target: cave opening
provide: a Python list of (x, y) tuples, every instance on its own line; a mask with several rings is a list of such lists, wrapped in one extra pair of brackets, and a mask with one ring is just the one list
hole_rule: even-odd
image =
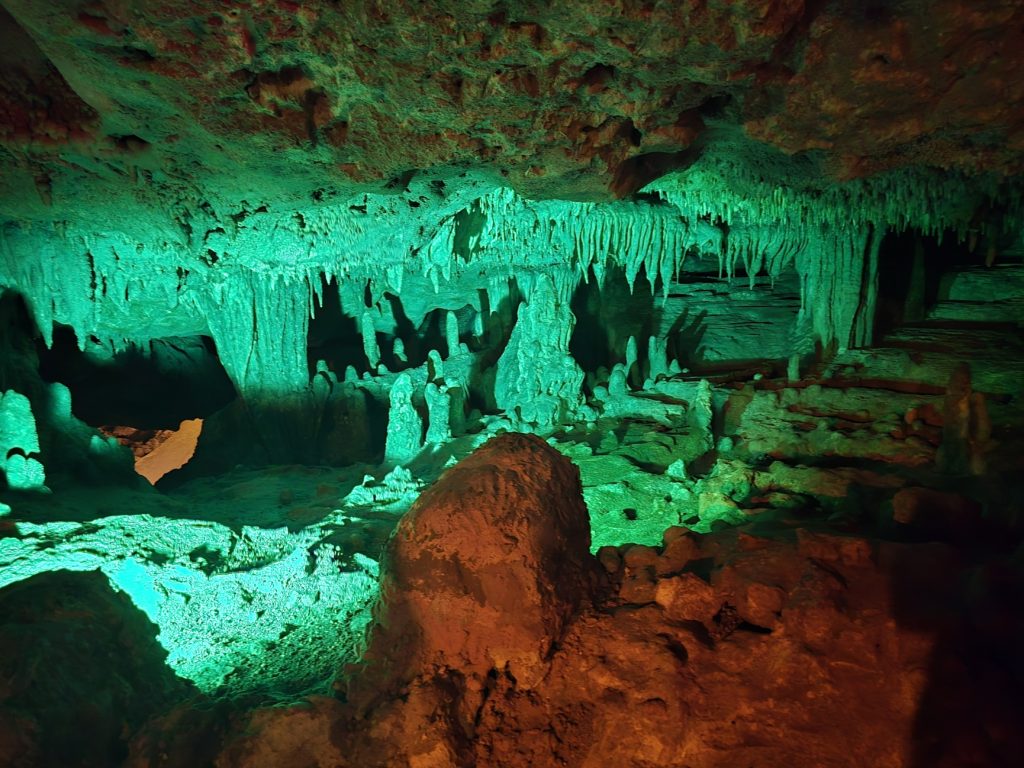
[(169, 473), (181, 468), (191, 460), (202, 431), (203, 419), (230, 405), (238, 395), (220, 361), (212, 338), (205, 336), (158, 338), (120, 349), (91, 335), (80, 344), (70, 326), (55, 326), (50, 344), (37, 343), (39, 375), (45, 384), (60, 383), (69, 390), (74, 416), (131, 450), (136, 472), (153, 484)]
[(887, 233), (879, 252), (878, 291), (875, 319), (876, 332), (880, 338), (904, 325), (922, 322), (948, 308), (950, 303), (957, 301), (955, 285), (958, 280), (988, 274), (993, 276), (1019, 262), (1019, 255), (1010, 249), (999, 252), (990, 248), (988, 243), (979, 244), (976, 234), (971, 233), (966, 241), (961, 241), (954, 232), (945, 232), (940, 235), (929, 235), (913, 229)]

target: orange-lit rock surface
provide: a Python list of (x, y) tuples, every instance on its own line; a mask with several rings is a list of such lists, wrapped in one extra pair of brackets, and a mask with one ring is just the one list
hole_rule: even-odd
[(302, 3), (263, 0), (240, 6), (211, 1), (150, 4), (8, 1), (2, 23), (11, 54), (0, 78), (0, 109), (8, 116), (0, 145), (23, 161), (41, 199), (21, 199), (20, 206), (49, 205), (69, 170), (59, 159), (80, 153), (98, 157), (88, 176), (125, 173), (140, 181), (140, 196), (212, 184), (229, 196), (240, 175), (275, 177), (283, 195), (371, 185), (403, 187), (411, 171), (447, 166), (487, 168), (529, 196), (598, 198), (627, 194), (659, 174), (692, 161), (708, 121), (724, 122), (789, 153), (819, 148), (835, 176), (856, 176), (913, 163), (975, 171), (1020, 172), (1024, 138), (1021, 27), (1023, 11), (1018, 3), (913, 0), (899, 4), (746, 0), (727, 3), (585, 2), (380, 2)]
[(400, 684), (428, 669), (456, 669), (463, 675), (484, 678), (494, 669), (506, 669), (526, 687), (535, 687), (544, 676), (547, 660), (564, 635), (569, 621), (591, 595), (598, 567), (590, 553), (589, 522), (576, 467), (538, 437), (512, 433), (495, 438), (445, 474), (443, 481), (428, 489), (402, 519), (385, 550), (378, 625), (372, 631), (365, 660), (369, 668), (381, 667)]
[[(1015, 695), (1024, 672), (1015, 655), (1024, 631), (1016, 602), (1024, 592), (1021, 558), (1008, 552), (985, 556), (957, 543), (954, 529), (931, 529), (931, 541), (919, 541), (921, 530), (894, 541), (770, 519), (702, 536), (671, 527), (662, 548), (628, 546), (587, 557), (573, 470), (564, 459), (530, 436), (499, 437), (444, 476), (405, 519), (388, 548), (384, 592), (365, 665), (348, 673), (348, 702), (319, 698), (288, 708), (255, 711), (227, 738), (217, 766), (565, 766), (710, 768), (714, 766), (1009, 766), (1024, 751), (1024, 706)], [(589, 578), (599, 560), (604, 578)]]

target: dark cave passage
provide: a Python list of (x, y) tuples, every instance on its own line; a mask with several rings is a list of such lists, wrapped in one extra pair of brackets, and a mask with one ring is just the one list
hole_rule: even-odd
[(80, 350), (74, 332), (66, 326), (57, 326), (54, 330), (52, 347), (48, 349), (40, 343), (37, 348), (40, 375), (45, 382), (60, 382), (71, 390), (74, 414), (92, 426), (128, 425), (141, 430), (175, 429), (186, 419), (204, 418), (228, 405), (236, 396), (234, 387), (221, 364), (211, 337), (201, 336), (154, 339), (140, 347), (134, 345), (123, 351), (111, 352), (92, 337), (86, 342), (86, 351)]

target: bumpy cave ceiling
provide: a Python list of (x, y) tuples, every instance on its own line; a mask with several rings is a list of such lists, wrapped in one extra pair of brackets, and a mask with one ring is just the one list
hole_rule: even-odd
[[(4, 209), (9, 215), (49, 220), (81, 214), (86, 193), (103, 195), (92, 203), (147, 204), (165, 210), (208, 203), (220, 217), (238, 213), (240, 203), (301, 206), (358, 191), (401, 191), (414, 175), (448, 176), (472, 170), (527, 197), (599, 201), (624, 197), (663, 173), (692, 163), (708, 145), (731, 139), (735, 153), (809, 153), (805, 182), (855, 178), (914, 165), (976, 173), (1018, 173), (1024, 141), (1020, 10), (1015, 3), (919, 2), (633, 2), (577, 3), (452, 2), (255, 3), (30, 2), (4, 1)], [(22, 194), (35, 186), (38, 200)]]
[[(0, 212), (5, 217), (2, 283), (24, 294), (46, 341), (55, 322), (73, 328), (80, 346), (93, 339), (113, 350), (166, 337), (212, 336), (231, 379), (241, 391), (292, 391), (307, 387), (306, 323), (324, 282), (369, 283), (367, 301), (342, 309), (357, 319), (368, 309), (377, 332), (395, 331), (380, 303), (385, 293), (401, 294), (414, 321), (433, 308), (458, 309), (511, 275), (559, 271), (563, 294), (610, 260), (666, 291), (688, 252), (716, 255), (728, 275), (740, 261), (747, 272), (776, 276), (796, 260), (814, 336), (842, 347), (869, 339), (860, 302), (862, 260), (886, 231), (907, 228), (992, 244), (1017, 206), (1024, 131), (1020, 7), (1013, 3), (916, 2), (628, 3), (44, 3), (4, 1)], [(288, 286), (289, 299), (268, 303), (278, 283)], [(434, 298), (409, 283), (429, 279)]]

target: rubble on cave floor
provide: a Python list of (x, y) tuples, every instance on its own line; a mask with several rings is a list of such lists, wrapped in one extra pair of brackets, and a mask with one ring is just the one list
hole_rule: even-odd
[[(770, 765), (1009, 765), (1022, 748), (1015, 648), (1024, 635), (1015, 600), (1024, 589), (1024, 572), (1009, 529), (993, 530), (1000, 543), (980, 550), (962, 538), (957, 519), (928, 514), (956, 501), (945, 495), (914, 494), (923, 518), (904, 515), (907, 499), (896, 503), (898, 527), (861, 525), (855, 532), (814, 517), (761, 514), (747, 522), (700, 535), (677, 525), (667, 529), (659, 546), (606, 546), (592, 556), (572, 465), (533, 435), (508, 435), (495, 438), (424, 492), (387, 547), (381, 571), (385, 589), (361, 664), (348, 666), (338, 678), (339, 697), (316, 696), (290, 706), (250, 710), (219, 741), (216, 764), (240, 768), (279, 763), (354, 766), (431, 765), (717, 766), (742, 762)], [(151, 721), (133, 744), (134, 765), (148, 765), (158, 744), (190, 745), (194, 739), (174, 714)]]
[[(57, 567), (102, 570), (158, 623), (174, 669), (213, 696), (261, 692), (278, 697), (325, 689), (337, 660), (355, 659), (375, 595), (379, 553), (397, 520), (444, 469), (511, 424), (490, 418), (437, 449), (427, 449), (404, 468), (357, 466), (346, 468), (283, 466), (194, 479), (164, 494), (141, 489), (87, 488), (40, 497), (6, 522), (17, 534), (0, 540), (5, 584)], [(547, 441), (577, 465), (591, 522), (593, 549), (630, 544), (657, 546), (670, 525), (705, 534), (737, 526), (826, 524), (840, 530), (899, 530), (914, 520), (936, 514), (962, 518), (961, 526), (999, 525), (1020, 515), (1019, 503), (1007, 495), (1005, 478), (1019, 469), (1013, 436), (1022, 421), (1016, 401), (998, 391), (999, 369), (977, 352), (977, 387), (998, 388), (990, 397), (993, 427), (986, 477), (950, 476), (936, 470), (936, 452), (943, 439), (944, 396), (927, 373), (935, 354), (906, 360), (902, 392), (892, 363), (877, 377), (861, 375), (901, 351), (884, 347), (838, 357), (827, 370), (798, 382), (761, 376), (718, 374), (708, 391), (715, 422), (702, 428), (691, 407), (702, 384), (698, 377), (681, 374), (615, 398), (609, 409), (615, 416), (554, 430)]]
[[(982, 719), (1004, 720), (962, 693), (960, 675), (993, 675), (991, 666), (943, 671), (976, 646), (1002, 654), (999, 626), (1017, 632), (1000, 595), (1018, 589), (1013, 549), (1021, 537), (1022, 504), (1013, 494), (1024, 417), (1011, 375), (1019, 339), (1012, 328), (989, 328), (986, 343), (971, 343), (973, 331), (944, 323), (903, 329), (872, 349), (845, 352), (791, 380), (770, 365), (665, 373), (636, 389), (617, 371), (596, 388), (582, 419), (541, 432), (546, 443), (576, 466), (590, 524), (590, 545), (604, 583), (558, 641), (544, 687), (526, 692), (523, 677), (497, 667), (471, 696), (460, 677), (441, 686), (474, 711), (443, 714), (440, 721), (476, 722), (471, 748), (458, 730), (449, 749), (459, 758), (514, 754), (523, 765), (590, 754), (610, 765), (659, 764), (667, 754), (704, 754), (710, 766), (719, 754), (787, 754), (780, 736), (770, 744), (771, 722), (813, 731), (835, 721), (856, 690), (860, 735), (813, 742), (824, 764), (849, 765), (886, 759), (863, 743), (900, 742), (906, 755), (921, 747), (908, 697), (925, 702), (929, 729), (961, 717), (959, 750), (976, 753)], [(239, 467), (163, 487), (82, 485), (48, 495), (17, 497), (0, 537), (0, 572), (6, 585), (57, 569), (99, 570), (153, 622), (174, 674), (194, 683), (204, 704), (183, 703), (142, 730), (132, 748), (142, 754), (151, 740), (184, 739), (181, 729), (222, 734), (210, 742), (228, 766), (254, 766), (287, 735), (304, 734), (309, 747), (342, 760), (316, 734), (351, 717), (351, 707), (327, 696), (341, 668), (362, 658), (378, 598), (382, 550), (399, 520), (451, 468), (493, 437), (523, 426), (504, 416), (485, 416), (464, 425), (459, 435), (420, 450), (402, 465)], [(413, 709), (394, 704), (388, 717), (406, 718), (386, 740), (402, 749), (438, 703), (435, 679)], [(825, 686), (813, 709), (780, 703)], [(621, 724), (639, 710), (656, 742)], [(381, 740), (356, 730), (345, 737), (356, 751)], [(970, 379), (948, 361), (955, 351), (969, 352)], [(225, 735), (231, 724), (217, 717), (249, 721), (247, 735)], [(949, 710), (936, 702), (951, 689), (966, 706)], [(937, 597), (919, 607), (909, 593), (918, 588)], [(361, 683), (371, 699), (383, 695), (372, 679)], [(887, 648), (869, 674), (862, 660)], [(534, 709), (539, 695), (558, 724)], [(727, 681), (733, 693), (714, 695), (715, 681)], [(897, 693), (886, 685), (901, 674), (909, 675)], [(928, 572), (938, 562), (955, 584)], [(692, 724), (669, 737), (667, 722)], [(298, 709), (259, 709), (306, 700)], [(743, 723), (721, 735), (716, 723)]]

